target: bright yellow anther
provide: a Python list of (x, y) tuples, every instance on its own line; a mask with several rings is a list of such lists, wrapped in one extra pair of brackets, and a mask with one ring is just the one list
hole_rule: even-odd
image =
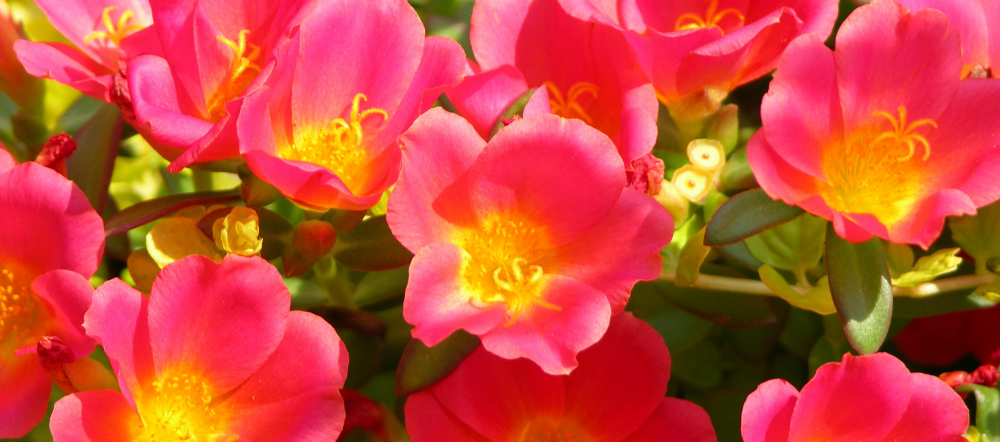
[(589, 124), (593, 123), (592, 119), (586, 111), (581, 105), (579, 101), (583, 94), (589, 94), (595, 99), (597, 98), (599, 89), (597, 85), (591, 83), (583, 82), (577, 83), (570, 87), (566, 96), (564, 96), (556, 85), (548, 81), (543, 84), (547, 87), (550, 96), (549, 101), (552, 113), (565, 118), (578, 118)]
[(896, 160), (902, 162), (907, 161), (913, 157), (917, 143), (923, 144), (925, 151), (923, 158), (924, 162), (929, 158), (931, 151), (931, 147), (929, 141), (921, 134), (915, 133), (915, 130), (923, 126), (929, 126), (933, 128), (937, 128), (937, 123), (930, 119), (922, 119), (912, 122), (907, 123), (907, 112), (905, 106), (899, 106), (897, 110), (899, 119), (887, 112), (879, 111), (873, 113), (874, 116), (880, 116), (888, 119), (892, 127), (891, 131), (885, 131), (873, 140), (872, 144), (876, 144), (883, 140), (892, 140), (906, 145), (908, 149), (907, 154)]
[(211, 122), (217, 122), (226, 114), (225, 104), (241, 95), (246, 89), (261, 72), (261, 67), (255, 63), (260, 55), (260, 47), (246, 41), (250, 30), (241, 30), (235, 42), (223, 36), (216, 36), (217, 40), (231, 49), (234, 53), (229, 74), (219, 85), (207, 103)]
[(721, 27), (718, 25), (721, 20), (727, 16), (732, 15), (742, 22), (745, 18), (743, 14), (734, 8), (727, 8), (718, 12), (718, 0), (707, 0), (709, 4), (704, 17), (694, 13), (686, 13), (677, 18), (675, 25), (675, 31), (715, 27)]
[(98, 39), (105, 39), (111, 42), (114, 46), (118, 46), (122, 40), (132, 33), (145, 27), (138, 24), (128, 24), (134, 17), (133, 11), (127, 10), (120, 15), (117, 24), (113, 22), (109, 14), (118, 7), (112, 6), (103, 9), (102, 16), (102, 21), (105, 27), (106, 31), (95, 31), (88, 35), (84, 40), (84, 44), (88, 44), (92, 41)]

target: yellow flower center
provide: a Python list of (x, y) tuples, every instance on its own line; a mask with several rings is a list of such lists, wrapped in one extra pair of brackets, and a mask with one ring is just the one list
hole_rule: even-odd
[(114, 6), (103, 8), (102, 17), (102, 21), (105, 27), (105, 31), (95, 31), (85, 37), (84, 44), (88, 44), (93, 40), (101, 39), (114, 46), (117, 47), (123, 39), (135, 32), (144, 28), (144, 26), (137, 24), (130, 24), (134, 16), (134, 12), (130, 10), (126, 10), (121, 14), (116, 23), (112, 20), (110, 14), (118, 7)]
[(15, 348), (20, 347), (33, 337), (37, 323), (36, 319), (40, 310), (29, 285), (17, 278), (14, 273), (0, 264), (0, 345), (6, 348), (8, 344)]
[(286, 160), (303, 161), (324, 167), (335, 173), (352, 192), (358, 193), (364, 181), (363, 169), (367, 162), (368, 156), (364, 148), (364, 131), (363, 122), (370, 117), (381, 116), (383, 124), (389, 118), (385, 109), (371, 108), (361, 112), (361, 102), (368, 99), (364, 94), (357, 94), (353, 100), (349, 121), (339, 117), (332, 121), (329, 127), (316, 129), (311, 127), (296, 135), (296, 143), (279, 148), (279, 155)]
[(564, 118), (577, 118), (589, 124), (593, 123), (592, 119), (581, 104), (581, 100), (585, 94), (590, 94), (592, 100), (597, 98), (599, 89), (597, 85), (591, 83), (583, 82), (577, 83), (570, 87), (565, 97), (556, 85), (548, 81), (543, 84), (548, 88), (550, 106), (553, 113)]
[(170, 442), (207, 440), (212, 441), (233, 441), (239, 439), (234, 435), (228, 435), (221, 431), (222, 425), (213, 404), (209, 385), (194, 375), (183, 373), (175, 375), (165, 375), (152, 384), (153, 392), (147, 397), (140, 397), (136, 404), (144, 426), (136, 442)]
[(675, 25), (676, 31), (715, 27), (722, 28), (718, 25), (722, 19), (730, 15), (734, 16), (741, 22), (745, 19), (744, 15), (735, 8), (728, 8), (718, 11), (718, 0), (707, 0), (709, 4), (704, 16), (694, 13), (686, 13), (677, 18)]
[(225, 104), (241, 95), (261, 72), (261, 67), (254, 63), (260, 55), (260, 47), (246, 41), (250, 30), (241, 30), (236, 41), (230, 40), (222, 36), (215, 37), (221, 42), (231, 49), (234, 53), (229, 73), (225, 79), (220, 83), (215, 92), (207, 102), (210, 121), (217, 122), (226, 115)]
[(462, 271), (463, 277), (470, 292), (477, 294), (477, 301), (484, 305), (505, 304), (509, 319), (506, 325), (511, 325), (528, 309), (537, 306), (560, 311), (560, 307), (542, 299), (544, 269), (537, 264), (544, 255), (543, 234), (529, 223), (521, 221), (507, 220), (497, 217), (484, 223), (481, 229), (468, 233), (457, 242), (470, 256)]
[[(922, 165), (931, 155), (931, 146), (927, 139), (916, 131), (922, 128), (937, 128), (936, 123), (929, 118), (907, 123), (906, 109), (902, 105), (897, 110), (898, 118), (889, 113), (880, 111), (873, 114), (877, 121), (869, 128), (856, 131), (845, 140), (837, 141), (823, 150), (823, 171), (829, 184), (820, 184), (820, 192), (829, 206), (838, 212), (847, 213), (870, 214), (876, 217), (883, 225), (890, 226), (902, 219), (920, 198), (928, 177)], [(910, 161), (914, 156), (918, 146), (923, 148), (922, 161)], [(888, 120), (889, 129), (885, 129), (886, 123), (880, 119)]]

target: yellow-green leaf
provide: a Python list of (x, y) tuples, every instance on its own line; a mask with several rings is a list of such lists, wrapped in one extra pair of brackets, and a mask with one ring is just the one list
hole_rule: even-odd
[(777, 295), (796, 307), (812, 311), (822, 315), (832, 314), (836, 312), (832, 297), (826, 277), (821, 278), (816, 286), (805, 293), (801, 293), (792, 288), (774, 268), (766, 264), (760, 267), (759, 272), (762, 282)]
[(956, 248), (949, 248), (940, 250), (930, 255), (921, 258), (917, 261), (912, 270), (902, 274), (897, 278), (893, 278), (891, 283), (895, 286), (911, 287), (934, 279), (939, 276), (955, 271), (963, 260), (955, 255), (962, 249)]

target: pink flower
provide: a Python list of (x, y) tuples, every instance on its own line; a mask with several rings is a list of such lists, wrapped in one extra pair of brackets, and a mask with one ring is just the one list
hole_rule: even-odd
[(0, 438), (18, 438), (29, 432), (46, 414), (52, 381), (39, 363), (36, 351), (39, 338), (51, 335), (62, 340), (78, 356), (90, 355), (95, 343), (85, 336), (82, 326), (84, 314), (90, 305), (93, 290), (88, 281), (98, 267), (104, 248), (103, 222), (80, 189), (55, 171), (34, 163), (17, 165), (9, 153), (0, 146), (0, 278), (0, 392)]
[(789, 46), (762, 105), (763, 128), (750, 141), (747, 154), (756, 179), (770, 196), (801, 207), (834, 223), (838, 235), (857, 243), (875, 236), (895, 242), (929, 246), (940, 234), (946, 216), (976, 213), (976, 209), (1000, 198), (1000, 188), (994, 179), (1000, 172), (1000, 82), (978, 79), (959, 81), (962, 64), (958, 35), (941, 12), (926, 9), (911, 14), (892, 0), (877, 0), (870, 5), (858, 8), (844, 23), (837, 36), (836, 53), (825, 47), (821, 36), (814, 34), (799, 38)]
[(837, 16), (838, 0), (691, 0), (673, 1), (651, 0), (558, 0), (569, 14), (580, 19), (609, 25), (623, 31), (638, 55), (638, 61), (654, 85), (660, 100), (672, 108), (674, 114), (681, 102), (698, 103), (707, 95), (716, 105), (734, 88), (758, 78), (773, 70), (788, 43), (797, 36), (809, 33), (818, 33), (824, 38), (830, 34)]
[(169, 170), (176, 172), (193, 163), (220, 160), (237, 157), (239, 152), (236, 130), (236, 122), (245, 95), (257, 88), (274, 68), (274, 51), (314, 9), (317, 0), (258, 1), (254, 0), (153, 0), (151, 4), (154, 21), (152, 28), (164, 50), (162, 54), (148, 54), (137, 57), (128, 63), (126, 73), (129, 92), (138, 130), (166, 159), (175, 160)]
[(716, 438), (707, 413), (697, 405), (675, 398), (665, 397), (670, 370), (670, 355), (659, 334), (648, 324), (627, 313), (613, 318), (606, 334), (598, 343), (580, 353), (580, 365), (571, 375), (559, 376), (548, 375), (528, 361), (502, 359), (479, 347), (455, 371), (435, 385), (408, 398), (405, 409), (407, 428), (414, 442), (449, 441), (473, 442), (557, 440), (564, 441), (641, 442), (668, 440), (679, 442), (715, 442)]
[(388, 223), (394, 235), (414, 254), (403, 309), (404, 318), (415, 327), (412, 335), (431, 347), (459, 328), (481, 337), (485, 350), (507, 359), (527, 357), (551, 374), (567, 374), (577, 365), (576, 354), (599, 340), (606, 330), (610, 316), (623, 310), (635, 281), (656, 279), (662, 269), (659, 250), (669, 242), (673, 229), (672, 216), (649, 196), (632, 189), (625, 189), (624, 166), (609, 138), (579, 120), (569, 120), (546, 114), (518, 120), (503, 129), (487, 144), (465, 119), (436, 108), (419, 118), (404, 136), (402, 177), (389, 198)]
[(636, 159), (650, 152), (656, 140), (658, 106), (652, 86), (640, 70), (631, 49), (621, 34), (608, 26), (595, 26), (567, 15), (555, 0), (479, 0), (475, 5), (471, 21), (471, 44), (477, 63), (470, 61), (464, 81), (457, 87), (446, 92), (456, 109), (473, 124), (480, 136), (487, 137), (502, 112), (518, 97), (532, 88), (538, 88), (524, 112), (528, 116), (538, 113), (554, 113), (563, 117), (580, 119), (605, 133), (615, 142), (627, 168)]
[(1000, 306), (992, 308), (960, 312), (931, 317), (912, 319), (893, 339), (894, 343), (905, 356), (921, 364), (944, 366), (954, 363), (970, 351), (983, 364), (1000, 365), (1000, 326)]
[(321, 318), (306, 312), (289, 312), (290, 295), (276, 269), (258, 257), (227, 256), (220, 265), (203, 256), (192, 256), (165, 267), (155, 282), (149, 299), (116, 278), (98, 288), (84, 324), (88, 334), (98, 340), (107, 352), (122, 391), (106, 390), (82, 392), (64, 397), (55, 404), (50, 426), (55, 440), (70, 442), (91, 441), (178, 440), (335, 441), (344, 423), (344, 403), (339, 391), (345, 380), (348, 362), (347, 350), (332, 327)]
[(263, 87), (247, 99), (239, 124), (241, 151), (253, 172), (299, 205), (317, 210), (338, 209), (363, 210), (376, 204), (385, 190), (396, 182), (401, 164), (397, 138), (421, 112), (429, 108), (445, 84), (457, 83), (461, 74), (463, 51), (455, 41), (439, 37), (425, 38), (423, 25), (413, 8), (403, 0), (367, 0), (363, 2), (336, 1), (324, 3), (279, 52), (277, 62), (279, 67)]
[(55, 28), (76, 47), (60, 43), (46, 43), (21, 40), (15, 43), (15, 50), (20, 61), (31, 75), (51, 79), (70, 86), (96, 99), (111, 102), (110, 92), (113, 85), (113, 76), (119, 70), (122, 52), (127, 52), (129, 57), (140, 54), (130, 52), (146, 50), (160, 52), (153, 31), (143, 31), (154, 22), (148, 0), (35, 0)]
[(980, 78), (1000, 78), (1000, 0), (990, 0), (965, 1), (959, 0), (899, 0), (902, 5), (913, 10), (928, 8), (940, 10), (948, 17), (950, 24), (958, 30), (963, 47), (963, 78), (975, 77)]
[(946, 383), (935, 377), (920, 373), (910, 373), (902, 362), (885, 352), (857, 357), (845, 353), (841, 363), (829, 363), (822, 366), (800, 392), (784, 380), (776, 379), (763, 383), (747, 399), (742, 412), (742, 435), (745, 442), (811, 442), (815, 441), (844, 442), (866, 441), (877, 442), (967, 442), (963, 435), (969, 424), (969, 411), (960, 397)]

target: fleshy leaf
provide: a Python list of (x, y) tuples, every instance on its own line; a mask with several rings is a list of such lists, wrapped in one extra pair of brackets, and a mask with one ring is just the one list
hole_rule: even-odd
[(690, 288), (682, 288), (666, 281), (657, 281), (658, 292), (665, 296), (672, 304), (690, 313), (719, 324), (736, 327), (752, 327), (775, 322), (776, 316), (774, 303), (766, 297)]
[(77, 149), (66, 161), (68, 177), (78, 185), (99, 213), (103, 211), (108, 199), (108, 190), (116, 157), (118, 154), (124, 123), (121, 112), (116, 106), (104, 105), (76, 132), (73, 138), (78, 145)]
[(861, 354), (871, 354), (877, 351), (884, 341), (889, 329), (892, 312), (893, 297), (888, 270), (879, 240), (875, 238), (856, 244), (841, 238), (834, 230), (833, 224), (829, 223), (826, 237), (826, 262), (831, 293), (849, 342)]
[(345, 235), (338, 238), (333, 249), (334, 259), (347, 267), (355, 270), (370, 271), (390, 270), (408, 265), (414, 255), (402, 245), (393, 235), (384, 215), (369, 218)]
[(700, 268), (711, 249), (704, 245), (705, 228), (703, 227), (689, 239), (682, 249), (678, 261), (674, 283), (679, 287), (688, 287), (694, 284), (698, 278)]
[(760, 188), (739, 193), (731, 198), (717, 210), (708, 224), (705, 239), (705, 244), (712, 247), (717, 247), (736, 243), (766, 230), (790, 221), (804, 213), (802, 209), (771, 198)]
[(400, 360), (399, 366), (396, 377), (396, 395), (401, 396), (406, 396), (423, 390), (432, 386), (456, 369), (460, 363), (476, 349), (481, 344), (479, 338), (460, 329), (433, 347), (428, 347), (416, 339), (412, 339), (407, 345)]
[(172, 195), (143, 202), (133, 205), (117, 213), (105, 222), (105, 236), (112, 236), (125, 233), (132, 229), (143, 225), (187, 207), (198, 205), (220, 204), (240, 200), (238, 189), (222, 191), (202, 192)]
[(974, 393), (976, 400), (976, 416), (975, 425), (981, 435), (989, 437), (989, 441), (1000, 440), (1000, 390), (981, 385), (971, 384), (966, 384), (955, 389), (959, 392), (969, 392)]
[(891, 280), (894, 286), (912, 287), (922, 283), (930, 281), (941, 275), (955, 271), (963, 260), (955, 255), (962, 250), (959, 248), (941, 249), (930, 255), (921, 258), (917, 261), (912, 270), (907, 272)]
[(987, 261), (993, 258), (1000, 257), (1000, 201), (980, 208), (975, 216), (951, 217), (948, 222), (953, 238), (969, 256), (976, 260), (977, 268), (985, 269)]
[(823, 244), (827, 221), (809, 214), (804, 214), (794, 220), (765, 231), (746, 239), (745, 242), (751, 253), (763, 262), (775, 268), (790, 271), (798, 275), (817, 265), (824, 252)]

